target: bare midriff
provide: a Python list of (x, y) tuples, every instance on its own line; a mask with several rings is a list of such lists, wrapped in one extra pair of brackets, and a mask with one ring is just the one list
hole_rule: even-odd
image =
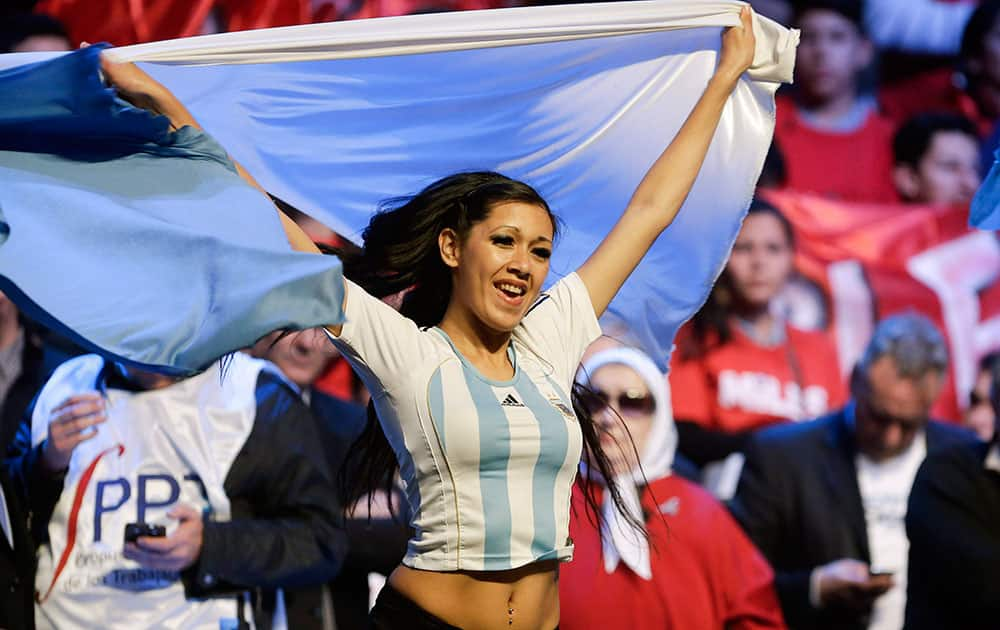
[(540, 562), (507, 571), (475, 572), (468, 571), (446, 572), (418, 570), (401, 565), (395, 569), (388, 582), (398, 591), (427, 612), (454, 626), (468, 630), (554, 630), (559, 623), (558, 561)]

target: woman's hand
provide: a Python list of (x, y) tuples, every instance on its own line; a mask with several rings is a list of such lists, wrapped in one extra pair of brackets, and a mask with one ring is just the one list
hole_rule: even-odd
[(753, 61), (755, 50), (755, 38), (753, 30), (753, 13), (749, 6), (744, 6), (740, 13), (740, 25), (727, 28), (722, 37), (722, 46), (716, 76), (734, 86), (744, 72), (749, 68)]
[(170, 93), (166, 88), (133, 63), (129, 62), (122, 63), (113, 61), (105, 54), (100, 54), (101, 69), (108, 84), (116, 90), (120, 97), (137, 107), (161, 113), (156, 105)]
[(103, 51), (100, 57), (101, 69), (109, 85), (114, 88), (120, 97), (134, 106), (165, 116), (169, 119), (172, 127), (178, 129), (184, 126), (200, 127), (191, 114), (169, 90), (133, 63), (129, 62), (114, 62)]

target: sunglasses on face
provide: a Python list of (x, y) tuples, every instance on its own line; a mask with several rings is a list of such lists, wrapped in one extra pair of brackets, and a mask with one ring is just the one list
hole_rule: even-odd
[(592, 414), (597, 414), (610, 407), (625, 416), (637, 416), (653, 414), (655, 408), (655, 401), (650, 393), (637, 390), (628, 390), (617, 396), (613, 396), (604, 391), (595, 389), (592, 396), (586, 397), (586, 404), (588, 411)]

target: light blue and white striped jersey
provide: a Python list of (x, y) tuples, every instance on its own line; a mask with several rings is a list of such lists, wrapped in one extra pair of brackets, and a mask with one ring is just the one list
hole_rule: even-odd
[(348, 281), (345, 321), (340, 338), (331, 338), (362, 378), (371, 393), (383, 429), (396, 454), (413, 516), (411, 523), (415, 532), (403, 561), (409, 567), (430, 570), (505, 570), (548, 559), (570, 560), (573, 546), (568, 537), (570, 491), (581, 455), (582, 435), (569, 398), (576, 369), (587, 346), (601, 334), (587, 290), (576, 274), (570, 274), (540, 296), (514, 332), (509, 351), (516, 372), (510, 381), (488, 380), (457, 351), (445, 333), (437, 328), (423, 329)]

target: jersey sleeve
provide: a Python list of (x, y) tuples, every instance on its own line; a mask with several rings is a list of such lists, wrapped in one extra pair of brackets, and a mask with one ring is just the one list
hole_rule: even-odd
[(555, 374), (561, 383), (570, 383), (574, 379), (578, 365), (587, 347), (602, 334), (588, 291), (575, 271), (555, 283), (549, 290), (542, 293), (523, 319), (518, 332), (523, 341), (551, 365)]
[(413, 321), (399, 313), (389, 305), (369, 294), (357, 284), (345, 279), (346, 296), (345, 319), (340, 336), (335, 336), (327, 330), (327, 335), (343, 354), (368, 388), (374, 398), (378, 398), (387, 392), (393, 391), (432, 350), (431, 343)]

